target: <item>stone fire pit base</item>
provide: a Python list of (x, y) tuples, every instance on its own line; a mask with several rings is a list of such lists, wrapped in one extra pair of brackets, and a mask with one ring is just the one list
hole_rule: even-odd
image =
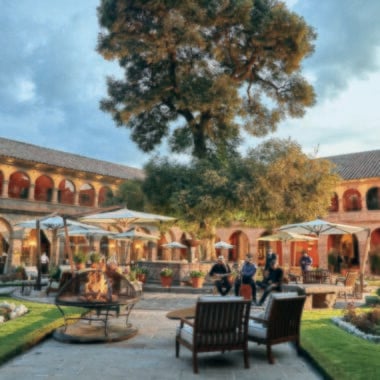
[(73, 324), (68, 325), (65, 332), (64, 326), (55, 330), (53, 334), (54, 339), (64, 343), (106, 343), (122, 341), (133, 337), (138, 333), (138, 329), (131, 326), (111, 325), (108, 326), (108, 335), (104, 335), (104, 324), (89, 323), (88, 321), (81, 320)]

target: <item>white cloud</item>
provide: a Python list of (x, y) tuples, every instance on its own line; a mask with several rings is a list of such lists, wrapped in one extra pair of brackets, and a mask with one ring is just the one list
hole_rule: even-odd
[(36, 96), (35, 90), (35, 86), (34, 82), (28, 79), (23, 78), (19, 78), (14, 85), (13, 91), (12, 91), (16, 100), (20, 102), (24, 102), (31, 101), (35, 100)]

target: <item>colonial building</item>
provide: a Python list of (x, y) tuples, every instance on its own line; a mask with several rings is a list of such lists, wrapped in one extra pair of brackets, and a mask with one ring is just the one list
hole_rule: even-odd
[[(8, 268), (24, 263), (31, 265), (36, 265), (36, 230), (19, 229), (16, 224), (27, 219), (32, 219), (53, 213), (76, 216), (81, 213), (97, 212), (101, 209), (108, 195), (114, 194), (120, 184), (130, 179), (141, 179), (144, 175), (142, 170), (6, 139), (0, 137), (0, 248), (3, 253), (2, 262), (6, 261)], [(365, 226), (370, 229), (371, 250), (375, 251), (380, 245), (380, 150), (326, 157), (336, 165), (336, 170), (343, 179), (333, 195), (329, 214), (325, 219), (338, 223)], [(337, 250), (343, 254), (347, 266), (360, 265), (368, 236), (350, 235), (335, 235), (320, 238), (317, 242), (272, 243), (259, 242), (257, 238), (270, 233), (262, 229), (254, 229), (237, 225), (227, 228), (217, 228), (217, 239), (231, 243), (235, 247), (228, 250), (217, 250), (216, 254), (223, 254), (232, 262), (241, 260), (247, 252), (253, 252), (258, 263), (263, 263), (266, 248), (269, 243), (279, 256), (282, 266), (297, 265), (302, 250), (306, 249), (312, 257), (316, 266), (327, 267), (327, 252)], [(203, 259), (202, 251), (193, 237), (177, 228), (173, 228), (156, 243), (135, 242), (130, 260), (184, 260)], [(91, 241), (85, 238), (71, 238), (74, 248), (88, 250), (93, 247), (107, 255), (116, 252), (120, 261), (127, 248), (123, 243), (112, 241), (105, 236)], [(46, 251), (54, 263), (61, 263), (64, 254), (62, 248), (53, 253), (53, 232), (45, 229), (41, 234), (41, 250)], [(163, 250), (160, 245), (171, 241), (180, 241), (188, 247), (183, 249)], [(150, 232), (157, 233), (153, 228)]]

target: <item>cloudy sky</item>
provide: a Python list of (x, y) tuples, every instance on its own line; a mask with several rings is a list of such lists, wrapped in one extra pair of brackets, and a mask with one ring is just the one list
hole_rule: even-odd
[[(0, 136), (94, 158), (142, 168), (149, 156), (140, 152), (130, 140), (128, 129), (117, 128), (109, 115), (99, 111), (99, 101), (106, 93), (105, 76), (118, 73), (117, 64), (105, 61), (95, 50), (99, 28), (95, 12), (100, 0), (0, 0)], [(324, 156), (379, 149), (380, 77), (380, 0), (287, 0), (288, 5), (314, 27), (318, 35), (315, 54), (304, 62), (304, 72), (315, 87), (318, 98), (318, 104), (308, 111), (303, 119), (289, 119), (280, 126), (277, 133), (272, 136), (293, 138), (301, 144), (305, 153), (318, 152), (318, 156)], [(254, 146), (263, 140), (250, 139), (245, 146)]]

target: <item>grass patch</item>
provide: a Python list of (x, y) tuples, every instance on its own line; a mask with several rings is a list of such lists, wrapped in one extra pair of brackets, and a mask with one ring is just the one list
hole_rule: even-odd
[[(17, 300), (9, 297), (0, 297), (0, 303), (6, 301), (10, 303), (23, 304), (29, 309), (28, 313), (13, 320), (8, 321), (0, 325), (0, 364), (21, 353), (33, 346), (42, 340), (63, 324), (63, 317), (55, 305)], [(66, 309), (69, 314), (78, 316), (84, 312), (82, 308), (67, 307)]]
[(379, 378), (380, 366), (379, 358), (380, 356), (380, 345), (359, 338), (344, 331), (335, 325), (330, 319), (334, 316), (342, 316), (343, 310), (314, 310), (312, 311), (304, 311), (301, 328), (301, 346), (328, 378), (343, 380), (374, 380)]

